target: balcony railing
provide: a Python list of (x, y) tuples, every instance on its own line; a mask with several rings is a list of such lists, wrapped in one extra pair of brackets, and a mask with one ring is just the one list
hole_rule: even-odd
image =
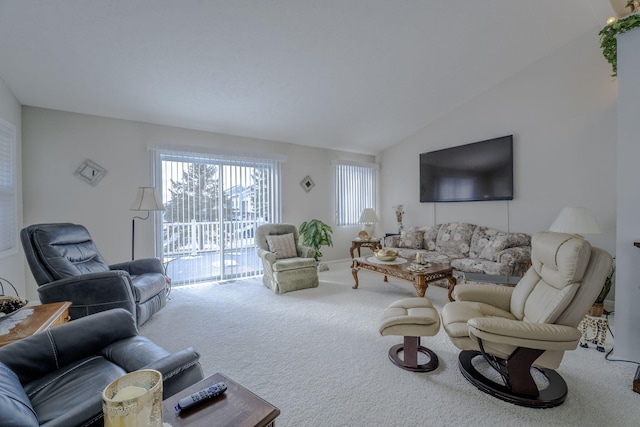
[(254, 220), (238, 220), (218, 222), (199, 222), (195, 221), (188, 223), (163, 223), (163, 247), (165, 256), (194, 255), (205, 252), (219, 251), (223, 249), (255, 247), (254, 235), (258, 222)]

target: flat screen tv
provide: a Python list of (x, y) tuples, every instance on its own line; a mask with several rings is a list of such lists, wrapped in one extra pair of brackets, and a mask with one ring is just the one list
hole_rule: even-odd
[(478, 142), (420, 154), (420, 202), (451, 202), (474, 201), (513, 200), (513, 135), (502, 137)]

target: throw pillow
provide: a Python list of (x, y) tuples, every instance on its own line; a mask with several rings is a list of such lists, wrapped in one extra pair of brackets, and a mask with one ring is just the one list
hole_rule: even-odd
[(411, 227), (411, 228), (402, 231), (401, 233), (399, 245), (400, 248), (421, 249), (424, 232)]
[(451, 255), (462, 257), (466, 257), (469, 254), (471, 238), (476, 227), (474, 224), (460, 223), (448, 223), (446, 224), (442, 224), (439, 230), (436, 245), (436, 250)]
[(270, 252), (274, 253), (276, 259), (280, 259), (296, 257), (297, 253), (296, 244), (294, 238), (293, 233), (287, 233), (289, 234), (277, 235), (267, 235), (266, 237)]
[(511, 246), (511, 239), (509, 235), (500, 235), (497, 236), (487, 244), (481, 252), (479, 257), (485, 259), (489, 260), (494, 261), (499, 252)]

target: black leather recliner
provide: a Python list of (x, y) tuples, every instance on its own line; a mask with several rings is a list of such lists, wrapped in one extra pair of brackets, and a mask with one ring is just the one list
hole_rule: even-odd
[(70, 318), (75, 319), (91, 314), (118, 307), (124, 308), (134, 314), (138, 325), (142, 325), (154, 314), (166, 305), (166, 279), (161, 261), (156, 258), (143, 259), (111, 265), (107, 264), (98, 251), (85, 226), (67, 223), (29, 225), (20, 232), (21, 240), (29, 266), (38, 285), (38, 292), (41, 303), (72, 301), (69, 311)]
[(201, 380), (203, 375), (198, 352), (192, 347), (172, 354), (139, 334), (132, 314), (123, 309), (113, 309), (82, 318), (15, 342), (0, 348), (0, 426), (32, 426), (45, 425), (50, 427), (98, 426), (103, 424), (102, 401), (102, 392), (111, 382), (127, 373), (141, 369), (155, 369), (163, 374), (163, 400), (168, 397)]

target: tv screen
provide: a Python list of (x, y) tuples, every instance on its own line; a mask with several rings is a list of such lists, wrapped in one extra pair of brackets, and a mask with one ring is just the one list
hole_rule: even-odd
[(492, 200), (513, 200), (513, 135), (502, 137), (435, 151), (420, 154), (420, 202), (426, 202), (487, 201)]

